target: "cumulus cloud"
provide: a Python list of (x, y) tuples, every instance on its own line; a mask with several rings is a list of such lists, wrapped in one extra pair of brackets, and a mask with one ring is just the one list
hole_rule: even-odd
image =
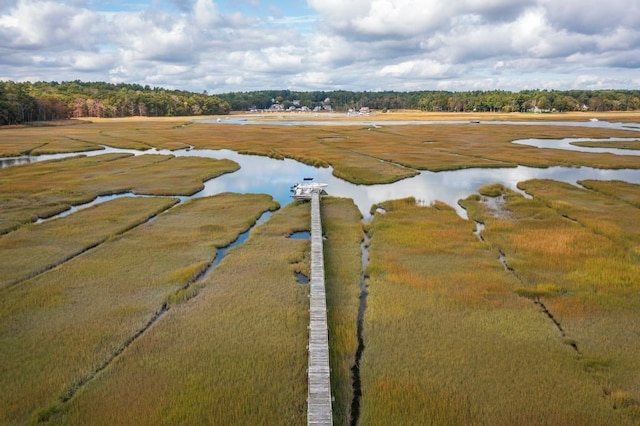
[(640, 24), (640, 6), (637, 2), (625, 0), (609, 0), (605, 1), (591, 0), (561, 2), (550, 0), (541, 0), (552, 26), (572, 32), (590, 35), (603, 34), (618, 28), (637, 28)]
[(400, 77), (412, 79), (423, 79), (427, 78), (438, 79), (447, 78), (455, 76), (453, 66), (428, 59), (406, 61), (398, 64), (388, 65), (382, 68), (377, 74), (384, 77), (387, 76)]
[(61, 49), (71, 47), (83, 49), (90, 48), (96, 41), (97, 36), (103, 29), (103, 22), (97, 14), (85, 9), (78, 10), (67, 5), (52, 1), (20, 0), (8, 13), (0, 16), (0, 36), (11, 47), (15, 49), (37, 49), (41, 48), (54, 49)]
[[(270, 88), (317, 89), (389, 90), (442, 89), (456, 90), (497, 88), (511, 90), (540, 87), (551, 88), (637, 87), (640, 61), (640, 5), (626, 0), (455, 0), (307, 0), (306, 6), (287, 7), (286, 1), (243, 0), (235, 3), (212, 0), (166, 0), (117, 2), (97, 9), (93, 0), (1, 0), (0, 5), (0, 79), (82, 79), (133, 82), (199, 91), (205, 89), (216, 92)], [(128, 9), (115, 10), (117, 5), (127, 3)]]

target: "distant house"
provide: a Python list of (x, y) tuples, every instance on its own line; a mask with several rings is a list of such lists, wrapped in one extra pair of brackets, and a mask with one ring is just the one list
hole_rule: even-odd
[(278, 103), (273, 103), (268, 110), (270, 112), (282, 112), (284, 111), (284, 107), (283, 105)]
[(370, 110), (369, 107), (361, 107), (359, 111), (359, 114), (362, 115), (368, 115), (370, 114)]
[(537, 114), (542, 113), (548, 113), (552, 111), (549, 109), (542, 109), (535, 106), (535, 107), (527, 111), (532, 112)]
[(328, 111), (332, 111), (331, 101), (329, 97), (326, 97), (322, 104), (322, 109)]

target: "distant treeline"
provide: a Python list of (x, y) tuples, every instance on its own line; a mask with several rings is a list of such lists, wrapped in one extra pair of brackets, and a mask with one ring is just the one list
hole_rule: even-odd
[(274, 90), (270, 91), (236, 92), (217, 95), (226, 101), (234, 111), (244, 111), (252, 109), (268, 109), (274, 101), (280, 103), (285, 108), (306, 106), (310, 109), (330, 103), (333, 110), (343, 111), (365, 107), (378, 110), (411, 109), (419, 109), (427, 111), (439, 111), (462, 112), (467, 111), (516, 112), (539, 111), (623, 111), (640, 109), (640, 90), (574, 90), (566, 91), (530, 90), (517, 92), (501, 91), (468, 91), (464, 92), (432, 91), (399, 92), (391, 91), (380, 92), (324, 91), (302, 92), (286, 90)]
[(172, 90), (135, 84), (114, 84), (102, 82), (87, 82), (75, 81), (59, 83), (55, 82), (17, 83), (10, 81), (0, 81), (0, 125), (85, 117), (166, 116), (174, 116), (226, 114), (230, 111), (229, 105), (217, 96), (209, 96), (206, 92), (200, 93)]
[(299, 109), (306, 107), (311, 110), (317, 107), (339, 111), (358, 110), (363, 107), (377, 110), (418, 109), (429, 111), (448, 111), (452, 112), (477, 111), (527, 112), (566, 111), (624, 111), (640, 109), (640, 90), (572, 90), (566, 91), (530, 90), (517, 92), (501, 91), (474, 91), (458, 92), (440, 91), (386, 92), (322, 91), (305, 92), (286, 90), (271, 90), (227, 93), (213, 96), (206, 92), (198, 93), (131, 84), (116, 84), (101, 82), (82, 82), (77, 80), (69, 82), (24, 82), (0, 81), (0, 125), (85, 117), (168, 116), (180, 116), (226, 114), (232, 111), (265, 110), (276, 104), (285, 109)]

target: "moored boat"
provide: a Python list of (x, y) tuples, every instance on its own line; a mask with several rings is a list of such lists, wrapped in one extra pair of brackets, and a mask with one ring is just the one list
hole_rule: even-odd
[(294, 186), (292, 189), (293, 194), (292, 197), (297, 200), (307, 200), (311, 199), (313, 193), (316, 192), (321, 193), (329, 184), (314, 182), (309, 183), (300, 183)]

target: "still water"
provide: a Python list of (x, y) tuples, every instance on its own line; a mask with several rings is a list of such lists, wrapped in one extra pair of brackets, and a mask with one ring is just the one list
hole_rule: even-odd
[[(422, 205), (428, 205), (439, 199), (455, 208), (459, 215), (466, 218), (466, 214), (457, 201), (477, 192), (479, 187), (496, 182), (517, 191), (517, 183), (528, 179), (541, 178), (576, 184), (578, 180), (590, 179), (605, 180), (620, 180), (640, 184), (640, 170), (631, 169), (609, 170), (584, 167), (553, 167), (544, 169), (521, 166), (514, 168), (486, 169), (470, 169), (440, 172), (423, 171), (417, 176), (394, 183), (381, 185), (355, 185), (332, 176), (332, 168), (315, 168), (290, 159), (279, 160), (253, 155), (241, 155), (231, 150), (212, 150), (188, 149), (173, 151), (152, 149), (145, 151), (106, 148), (102, 150), (87, 152), (81, 155), (97, 155), (107, 153), (130, 153), (134, 155), (156, 154), (189, 157), (227, 158), (236, 162), (241, 166), (240, 170), (205, 182), (204, 188), (192, 197), (210, 196), (223, 192), (250, 193), (267, 193), (282, 205), (292, 202), (290, 187), (306, 178), (312, 178), (317, 182), (328, 183), (327, 191), (330, 195), (352, 199), (358, 207), (364, 218), (369, 218), (372, 205), (388, 200), (413, 196)], [(573, 146), (570, 142), (594, 139), (546, 140), (529, 139), (517, 142), (536, 146), (578, 150), (588, 152), (602, 152), (603, 148), (587, 148)], [(58, 154), (33, 157), (24, 157), (0, 159), (3, 168), (30, 162), (71, 157), (79, 154)], [(640, 155), (639, 151), (623, 150), (608, 150), (619, 155)], [(105, 197), (105, 201), (114, 197)]]

